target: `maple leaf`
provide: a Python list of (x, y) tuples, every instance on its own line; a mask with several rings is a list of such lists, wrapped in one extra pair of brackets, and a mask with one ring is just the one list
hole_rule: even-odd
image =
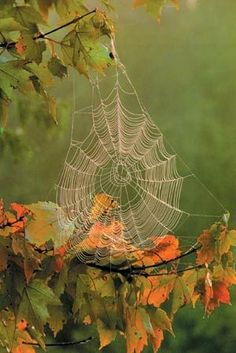
[(162, 262), (169, 261), (178, 257), (181, 253), (179, 247), (179, 241), (175, 236), (171, 235), (167, 235), (163, 237), (152, 237), (151, 240), (153, 244), (153, 248), (151, 249), (137, 250), (132, 252), (132, 254), (138, 261), (134, 262), (134, 265), (139, 266), (150, 266)]
[(35, 270), (41, 269), (40, 268), (41, 263), (40, 259), (39, 254), (35, 251), (33, 246), (27, 242), (24, 236), (18, 235), (12, 237), (12, 246), (13, 252), (17, 255), (18, 253), (22, 254), (24, 271), (27, 282), (29, 282), (30, 281)]
[(97, 328), (99, 335), (100, 341), (100, 345), (99, 349), (101, 349), (106, 346), (110, 344), (113, 340), (115, 340), (117, 333), (117, 331), (106, 327), (106, 325), (99, 319), (97, 319), (96, 324), (97, 324)]
[(36, 341), (32, 339), (32, 338), (29, 333), (25, 330), (19, 330), (17, 326), (16, 325), (16, 319), (14, 315), (11, 311), (6, 311), (6, 310), (0, 312), (0, 343), (8, 349), (6, 350), (12, 353), (35, 353), (35, 351), (31, 346), (23, 345), (23, 342), (36, 343)]
[(16, 203), (12, 203), (11, 202), (10, 207), (16, 214), (16, 219), (18, 220), (23, 217), (28, 215), (32, 215), (31, 211), (24, 206), (24, 205)]
[(29, 325), (36, 328), (39, 332), (43, 334), (44, 330), (43, 328), (50, 316), (48, 309), (48, 305), (57, 305), (55, 306), (62, 305), (60, 301), (53, 292), (43, 281), (38, 279), (35, 279), (29, 283), (24, 289), (21, 301), (18, 310), (18, 316), (17, 314), (18, 320), (23, 319), (27, 321)]
[(226, 304), (230, 304), (230, 294), (228, 288), (228, 284), (224, 282), (218, 281), (213, 281), (211, 287), (205, 288), (205, 294), (204, 292), (203, 302), (205, 305), (205, 309), (208, 314), (209, 314), (222, 303)]
[(224, 254), (228, 253), (231, 247), (232, 246), (236, 246), (236, 232), (235, 230), (231, 230), (229, 231), (225, 226), (221, 231), (219, 237), (219, 252), (221, 256)]
[(48, 307), (49, 317), (47, 321), (51, 330), (52, 330), (54, 337), (62, 330), (64, 326), (67, 321), (67, 314), (66, 310), (63, 306), (53, 305), (48, 305)]
[(159, 349), (164, 338), (164, 336), (163, 331), (167, 331), (173, 335), (174, 337), (174, 333), (172, 327), (171, 321), (167, 314), (164, 310), (160, 309), (156, 309), (155, 311), (151, 310), (150, 315), (151, 322), (153, 329), (153, 333), (150, 334), (150, 338), (153, 348), (154, 352), (155, 352)]
[(171, 312), (172, 316), (177, 312), (179, 308), (187, 304), (191, 301), (191, 296), (188, 288), (183, 278), (181, 277), (176, 277), (173, 290), (172, 308)]
[(197, 258), (196, 260), (197, 264), (201, 265), (203, 264), (212, 262), (215, 256), (216, 252), (216, 240), (215, 227), (209, 230), (204, 230), (202, 234), (198, 237), (198, 242), (202, 245), (200, 249), (197, 252)]
[(126, 330), (125, 332), (127, 348), (127, 353), (141, 353), (145, 346), (147, 346), (148, 342), (148, 337), (143, 321), (142, 316), (140, 312), (140, 308), (132, 307), (127, 307), (126, 312)]
[(156, 307), (158, 307), (167, 300), (174, 287), (176, 275), (164, 275), (162, 276), (158, 277), (153, 276), (155, 277), (144, 278), (146, 277), (138, 278), (136, 281), (138, 287), (143, 286), (139, 296), (139, 302), (143, 304), (144, 305), (152, 305)]
[[(27, 205), (27, 208), (32, 212), (33, 216), (31, 220), (26, 229), (26, 238), (35, 245), (40, 246), (52, 239), (56, 246), (60, 246), (64, 239), (63, 234), (60, 238), (57, 234), (61, 234), (61, 230), (59, 226), (57, 217), (58, 207), (57, 205), (51, 202), (39, 202), (35, 204)], [(73, 227), (65, 228), (65, 238), (69, 238), (70, 235), (73, 231)]]
[(236, 272), (235, 268), (229, 266), (223, 267), (222, 264), (218, 264), (220, 265), (215, 266), (213, 270), (213, 279), (219, 281), (221, 281), (225, 283), (229, 286), (233, 284), (236, 284)]

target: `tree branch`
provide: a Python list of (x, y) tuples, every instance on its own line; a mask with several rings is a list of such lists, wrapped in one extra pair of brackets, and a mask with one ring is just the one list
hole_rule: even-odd
[[(87, 337), (89, 338), (79, 341), (63, 342), (47, 343), (44, 345), (47, 347), (49, 347), (70, 346), (82, 344), (85, 344), (91, 341), (95, 337)], [(24, 345), (28, 345), (40, 347), (39, 343), (37, 343), (23, 342)]]
[(169, 264), (169, 263), (173, 262), (190, 255), (194, 253), (201, 248), (201, 245), (199, 244), (195, 245), (197, 246), (193, 246), (189, 249), (183, 253), (176, 257), (172, 259), (168, 260), (163, 260), (163, 261), (153, 265), (143, 266), (133, 268), (133, 270), (138, 271), (146, 270), (146, 269), (159, 267), (165, 265)]
[(153, 277), (157, 276), (170, 275), (183, 273), (194, 269), (199, 269), (204, 267), (206, 265), (196, 265), (186, 268), (180, 270), (167, 272), (153, 273), (147, 273), (145, 272), (137, 274), (138, 275), (145, 277)]
[[(169, 260), (164, 260), (155, 264), (146, 266), (132, 266), (124, 268), (122, 268), (111, 266), (104, 266), (93, 263), (86, 264), (90, 267), (96, 268), (105, 271), (109, 272), (118, 273), (124, 276), (128, 276), (128, 277), (136, 275), (141, 275), (143, 276), (150, 275), (145, 272), (141, 272), (148, 269), (160, 267), (176, 261), (180, 259), (188, 256), (194, 253), (201, 248), (201, 245), (197, 244), (178, 256)], [(180, 270), (180, 272), (185, 272), (182, 270)], [(171, 273), (169, 271), (168, 274)]]
[(89, 12), (77, 17), (76, 17), (72, 20), (60, 26), (45, 33), (41, 33), (37, 35), (33, 38), (35, 40), (40, 39), (44, 39), (46, 36), (56, 32), (72, 24), (73, 24), (94, 13), (96, 13), (97, 9), (93, 9), (95, 10), (89, 11)]
[[(72, 20), (64, 24), (49, 31), (45, 33), (41, 33), (34, 35), (32, 39), (34, 40), (43, 39), (47, 39), (46, 36), (47, 36), (75, 23), (76, 23), (86, 17), (94, 13), (96, 13), (97, 9), (95, 7), (95, 9), (88, 12), (80, 16), (76, 17)], [(14, 48), (17, 43), (18, 42), (8, 42), (5, 40), (2, 42), (0, 42), (0, 48), (9, 49)]]

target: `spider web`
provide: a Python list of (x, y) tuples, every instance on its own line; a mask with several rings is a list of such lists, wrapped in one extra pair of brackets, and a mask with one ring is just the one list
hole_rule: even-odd
[[(180, 174), (177, 169), (175, 153), (169, 153), (165, 147), (162, 133), (152, 120), (140, 100), (134, 87), (129, 78), (123, 65), (117, 60), (115, 71), (109, 78), (101, 79), (97, 77), (91, 81), (92, 92), (91, 105), (79, 110), (75, 110), (73, 117), (72, 135), (68, 152), (57, 186), (57, 202), (60, 207), (58, 217), (60, 226), (63, 230), (73, 223), (74, 233), (70, 239), (71, 247), (77, 247), (80, 261), (85, 262), (93, 260), (100, 263), (109, 256), (119, 258), (121, 254), (126, 254), (136, 248), (152, 247), (154, 239), (173, 232), (177, 226), (183, 223), (191, 216), (201, 216), (201, 214), (195, 214), (185, 211), (181, 206), (182, 188), (186, 179), (192, 178), (193, 174)], [(96, 195), (107, 195), (108, 199), (116, 202), (117, 206), (103, 213), (103, 202), (97, 201), (95, 217), (91, 217), (91, 213), (95, 206)], [(85, 138), (81, 139), (77, 130), (84, 132)]]

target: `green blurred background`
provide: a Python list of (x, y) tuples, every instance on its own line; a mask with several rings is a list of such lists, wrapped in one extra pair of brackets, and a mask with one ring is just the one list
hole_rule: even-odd
[[(231, 214), (230, 226), (236, 226), (235, 208), (236, 194), (236, 138), (236, 2), (232, 0), (189, 0), (181, 1), (182, 5), (180, 11), (170, 8), (165, 9), (160, 25), (141, 9), (133, 10), (130, 1), (112, 1), (117, 7), (118, 14), (115, 18), (117, 25), (117, 49), (143, 102), (169, 142), (194, 172)], [(38, 97), (26, 98), (22, 96), (16, 96), (11, 112), (8, 128), (0, 143), (0, 195), (8, 203), (12, 201), (27, 203), (43, 200), (55, 200), (54, 186), (65, 156), (69, 142), (72, 106), (72, 80), (57, 81), (55, 92), (58, 102), (59, 125), (55, 126), (48, 115), (46, 107)], [(199, 309), (193, 310), (186, 308), (180, 311), (176, 318), (175, 327), (176, 338), (167, 338), (160, 351), (161, 353), (204, 352), (234, 353), (236, 344), (236, 303), (234, 299), (234, 306), (221, 308), (208, 319), (203, 319), (204, 313)], [(124, 345), (122, 341), (104, 349), (104, 352), (124, 352)], [(97, 352), (96, 346), (92, 343), (74, 350), (84, 352)], [(86, 79), (79, 77), (78, 82), (79, 90), (83, 92)], [(194, 199), (194, 195), (189, 194), (190, 210)], [(70, 330), (70, 335), (75, 337), (79, 334)], [(199, 193), (197, 187), (192, 193)], [(59, 352), (58, 348), (50, 351)], [(67, 352), (73, 352), (70, 347)]]

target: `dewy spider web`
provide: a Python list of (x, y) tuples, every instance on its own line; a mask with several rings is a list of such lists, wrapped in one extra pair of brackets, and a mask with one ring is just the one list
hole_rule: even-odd
[[(107, 79), (96, 79), (92, 81), (92, 105), (79, 111), (75, 111), (73, 121), (73, 132), (69, 149), (63, 169), (57, 187), (57, 202), (60, 207), (59, 214), (59, 222), (62, 230), (70, 224), (74, 224), (74, 233), (70, 244), (79, 248), (78, 255), (81, 261), (86, 262), (92, 259), (97, 262), (101, 262), (105, 257), (129, 251), (134, 247), (139, 248), (151, 246), (150, 240), (174, 231), (177, 226), (191, 216), (202, 216), (198, 214), (191, 214), (182, 209), (180, 205), (182, 186), (186, 179), (194, 176), (192, 174), (180, 175), (176, 166), (176, 154), (168, 153), (163, 142), (163, 136), (158, 127), (154, 124), (146, 110), (141, 103), (124, 67), (117, 58), (115, 74)], [(90, 131), (82, 141), (77, 135), (76, 124), (80, 130), (85, 129), (81, 121), (91, 121)], [(104, 199), (105, 195), (117, 205), (108, 212), (102, 212)], [(98, 235), (86, 242), (91, 232)], [(96, 251), (94, 252), (94, 239), (96, 239)], [(91, 252), (91, 243), (93, 248)]]

